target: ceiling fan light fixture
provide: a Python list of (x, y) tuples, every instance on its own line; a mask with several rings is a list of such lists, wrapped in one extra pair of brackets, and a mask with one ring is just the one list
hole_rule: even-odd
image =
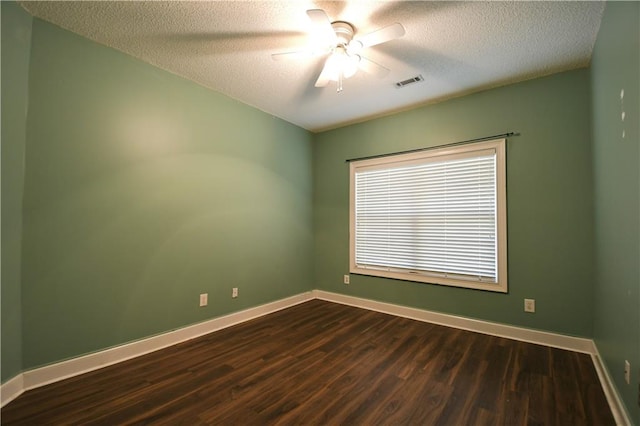
[(404, 27), (398, 23), (392, 24), (361, 36), (354, 40), (355, 32), (355, 27), (347, 21), (330, 21), (325, 11), (321, 9), (311, 9), (306, 11), (314, 30), (310, 32), (310, 47), (301, 51), (277, 53), (271, 55), (274, 61), (286, 56), (298, 56), (304, 53), (313, 56), (320, 54), (328, 54), (321, 72), (313, 86), (318, 87), (326, 87), (331, 80), (337, 82), (338, 92), (342, 91), (343, 80), (352, 77), (360, 69), (369, 74), (382, 78), (389, 74), (389, 69), (369, 59), (365, 56), (360, 56), (360, 52), (366, 48), (380, 44), (401, 37), (405, 34)]
[(343, 46), (336, 47), (331, 55), (327, 60), (326, 65), (329, 79), (333, 81), (338, 81), (341, 75), (344, 78), (350, 78), (357, 72), (360, 59), (359, 55), (349, 55)]
[(359, 55), (348, 55), (347, 53), (348, 59), (348, 63), (345, 68), (345, 77), (348, 78), (354, 75), (357, 71), (359, 67), (360, 57)]
[(357, 55), (363, 48), (363, 43), (358, 40), (352, 40), (347, 46), (347, 53), (351, 55)]

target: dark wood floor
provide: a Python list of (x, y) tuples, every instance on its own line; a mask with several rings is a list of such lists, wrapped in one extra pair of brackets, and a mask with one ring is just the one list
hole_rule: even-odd
[(315, 300), (138, 358), (27, 392), (3, 408), (1, 414), (2, 425), (79, 424), (182, 424), (186, 425), (213, 424), (249, 425), (256, 424), (317, 424), (524, 425), (608, 425), (614, 422), (591, 360), (588, 355), (454, 329), (322, 301)]

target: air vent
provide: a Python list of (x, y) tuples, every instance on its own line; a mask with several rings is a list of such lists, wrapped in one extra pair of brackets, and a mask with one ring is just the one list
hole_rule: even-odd
[(424, 81), (424, 79), (422, 75), (418, 75), (418, 76), (395, 83), (396, 88), (401, 88), (411, 84), (416, 83), (423, 81)]

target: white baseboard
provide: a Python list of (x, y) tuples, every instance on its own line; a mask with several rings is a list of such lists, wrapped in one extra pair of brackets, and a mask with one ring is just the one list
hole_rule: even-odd
[(425, 322), (496, 336), (584, 353), (591, 354), (593, 349), (593, 340), (569, 336), (497, 323), (446, 314), (398, 305), (318, 290), (313, 290), (314, 296), (319, 299), (334, 302)]
[(319, 290), (313, 290), (314, 298), (366, 309), (412, 319), (485, 334), (574, 351), (591, 355), (593, 362), (604, 392), (617, 425), (631, 426), (630, 418), (599, 354), (595, 342), (591, 339), (580, 338), (553, 333), (473, 319), (408, 307)]
[(189, 326), (140, 340), (42, 367), (25, 371), (1, 386), (0, 391), (3, 406), (19, 396), (22, 392), (85, 373), (159, 350), (206, 334), (266, 315), (313, 299), (312, 291), (237, 312)]
[(91, 371), (149, 353), (219, 330), (299, 304), (312, 299), (312, 292), (308, 292), (244, 310), (165, 333), (130, 343), (118, 346), (94, 353), (24, 372), (24, 389), (28, 390)]
[(603, 360), (599, 353), (597, 346), (594, 341), (593, 346), (593, 351), (591, 355), (597, 375), (598, 375), (603, 391), (606, 397), (617, 425), (631, 426), (632, 425), (629, 414), (626, 409), (614, 384)]
[(311, 291), (248, 309), (144, 339), (35, 369), (25, 371), (0, 386), (0, 402), (2, 407), (17, 397), (25, 391), (114, 364), (158, 350), (228, 327), (253, 319), (314, 299), (319, 299), (430, 323), (491, 335), (584, 353), (590, 354), (617, 424), (622, 425), (630, 424), (628, 415), (592, 340), (529, 329), (446, 314), (318, 290)]
[(17, 397), (24, 392), (23, 375), (19, 373), (18, 375), (9, 380), (0, 386), (0, 407), (4, 407), (8, 403)]

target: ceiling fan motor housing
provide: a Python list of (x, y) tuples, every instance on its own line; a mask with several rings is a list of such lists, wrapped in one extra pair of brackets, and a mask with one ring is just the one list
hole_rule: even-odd
[(350, 43), (353, 38), (355, 31), (354, 27), (350, 23), (343, 21), (337, 21), (330, 23), (335, 33), (338, 41), (338, 45), (346, 46)]

